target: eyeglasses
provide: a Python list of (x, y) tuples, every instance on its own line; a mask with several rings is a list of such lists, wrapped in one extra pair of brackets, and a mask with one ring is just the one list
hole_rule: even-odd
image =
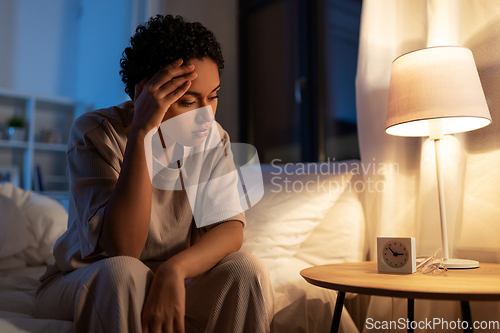
[(421, 269), (422, 273), (427, 274), (434, 274), (443, 273), (447, 271), (443, 258), (437, 258), (436, 256), (439, 251), (442, 249), (438, 249), (434, 254), (434, 255), (427, 257), (418, 257), (417, 260), (422, 258), (422, 261), (416, 266), (417, 270)]

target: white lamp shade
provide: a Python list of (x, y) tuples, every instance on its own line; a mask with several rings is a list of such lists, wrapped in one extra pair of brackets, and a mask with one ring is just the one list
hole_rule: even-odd
[(491, 122), (491, 118), (472, 53), (469, 49), (463, 47), (445, 46), (424, 49), (405, 54), (393, 61), (391, 74), (388, 109), (386, 121), (386, 132), (391, 135), (406, 136), (429, 136), (429, 119), (441, 119), (442, 123), (443, 134), (449, 134), (470, 131), (486, 126)]

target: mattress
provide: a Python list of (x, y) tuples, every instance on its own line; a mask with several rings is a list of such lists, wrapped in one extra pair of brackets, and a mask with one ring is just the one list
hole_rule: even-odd
[(34, 303), (35, 293), (40, 283), (38, 279), (45, 272), (46, 266), (36, 266), (32, 267), (22, 267), (0, 270), (0, 332), (5, 333), (32, 332), (42, 333), (53, 332), (57, 332), (64, 333), (73, 331), (73, 322), (57, 320), (37, 319), (33, 318), (34, 312)]
[[(329, 332), (335, 306), (337, 295), (336, 291), (318, 287), (310, 284), (300, 276), (300, 271), (312, 265), (298, 258), (293, 257), (280, 259), (271, 263), (264, 259), (262, 260), (268, 268), (275, 293), (275, 306), (274, 329), (274, 333), (318, 333)], [(345, 307), (343, 309), (339, 331), (345, 333), (358, 333), (360, 332)]]

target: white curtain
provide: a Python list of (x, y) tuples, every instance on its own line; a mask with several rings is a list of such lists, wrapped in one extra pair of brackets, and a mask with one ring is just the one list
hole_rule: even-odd
[[(441, 237), (433, 143), (428, 139), (395, 137), (384, 133), (391, 65), (392, 61), (402, 54), (429, 46), (456, 45), (468, 47), (473, 53), (493, 121), (491, 125), (479, 130), (447, 137), (443, 141), (445, 188), (450, 258), (474, 259), (484, 262), (500, 262), (500, 0), (363, 0), (357, 76), (356, 80), (358, 129), (362, 162), (375, 167), (365, 174), (369, 181), (379, 186), (372, 191), (365, 191), (364, 200), (371, 260), (376, 260), (376, 236), (409, 236), (417, 238), (417, 255), (431, 255), (441, 246)], [(459, 302), (444, 302), (416, 301), (416, 319), (440, 317), (455, 320), (461, 318)], [(373, 297), (367, 316), (384, 320), (406, 317), (406, 300)], [(498, 302), (471, 302), (473, 320), (500, 319), (500, 307)]]

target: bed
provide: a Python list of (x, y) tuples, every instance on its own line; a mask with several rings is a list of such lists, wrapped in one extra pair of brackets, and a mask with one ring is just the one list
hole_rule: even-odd
[[(251, 252), (261, 259), (269, 270), (275, 293), (275, 313), (273, 328), (275, 333), (313, 333), (329, 331), (337, 292), (309, 285), (299, 274), (301, 269), (315, 265), (363, 260), (366, 255), (364, 214), (356, 189), (361, 181), (356, 174), (359, 161), (342, 162), (305, 165), (262, 165), (264, 185), (264, 196), (259, 202), (247, 211), (247, 226), (244, 231), (244, 242), (241, 251)], [(0, 183), (0, 332), (72, 332), (74, 323), (66, 321), (34, 319), (34, 294), (39, 284), (38, 278), (44, 273), (46, 264), (53, 262), (52, 249), (54, 242), (66, 230), (67, 216), (65, 208), (58, 202), (46, 196), (21, 189), (10, 183)], [(348, 312), (344, 309), (341, 324), (341, 332), (359, 332)], [(258, 165), (252, 172), (260, 172)]]

